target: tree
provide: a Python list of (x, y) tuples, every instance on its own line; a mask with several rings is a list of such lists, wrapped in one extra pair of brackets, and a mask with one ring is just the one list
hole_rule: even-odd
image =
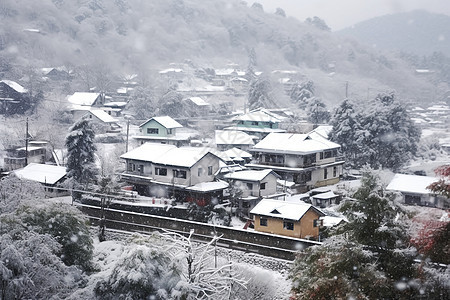
[(312, 17), (314, 18), (308, 18), (306, 19), (306, 23), (311, 25), (321, 30), (327, 31), (331, 31), (330, 27), (325, 23), (325, 21), (316, 16)]
[(273, 100), (271, 96), (272, 90), (272, 86), (268, 77), (261, 75), (251, 82), (249, 89), (248, 100), (249, 105), (249, 109), (251, 110), (259, 108), (267, 108), (273, 106)]
[(182, 117), (185, 116), (185, 112), (182, 100), (183, 100), (183, 96), (179, 93), (173, 90), (170, 90), (160, 98), (159, 103), (159, 114), (161, 115), (165, 115), (170, 116), (174, 118)]
[(230, 299), (234, 289), (238, 286), (245, 287), (246, 281), (242, 279), (242, 276), (233, 269), (233, 265), (231, 261), (223, 263), (217, 260), (216, 248), (215, 245), (220, 238), (215, 234), (211, 239), (205, 243), (198, 243), (193, 241), (194, 230), (191, 231), (188, 237), (175, 233), (163, 233), (162, 237), (172, 245), (170, 252), (173, 256), (173, 260), (177, 261), (181, 266), (182, 276), (187, 282), (188, 295), (187, 299)]
[(114, 266), (109, 276), (103, 279), (98, 281), (94, 290), (96, 295), (102, 299), (185, 299), (184, 285), (177, 265), (162, 247), (155, 246), (151, 238), (147, 239), (137, 235), (135, 235), (128, 240), (124, 250), (119, 259), (114, 262)]
[(440, 179), (436, 182), (432, 183), (428, 188), (429, 189), (433, 192), (443, 196), (447, 198), (447, 203), (450, 198), (450, 165), (445, 165), (438, 167), (435, 171), (436, 175), (440, 176)]
[[(420, 131), (412, 121), (405, 108), (395, 100), (393, 92), (386, 94), (379, 94), (371, 103), (369, 108), (354, 107), (346, 100), (335, 110), (333, 120), (333, 129), (331, 133), (331, 137), (333, 141), (346, 145), (342, 149), (350, 164), (355, 167), (360, 167), (368, 164), (374, 168), (387, 168), (397, 171), (417, 153)], [(340, 131), (344, 129), (344, 134)]]
[(305, 108), (309, 100), (310, 99), (314, 97), (315, 90), (314, 83), (310, 80), (300, 83), (295, 83), (292, 88), (290, 92), (290, 96), (291, 100), (295, 103), (301, 108)]
[(420, 297), (432, 298), (436, 297), (445, 298), (449, 295), (446, 285), (449, 276), (445, 271), (441, 273), (436, 272), (425, 265), (420, 266), (414, 262), (415, 252), (408, 244), (409, 240), (405, 233), (405, 225), (406, 216), (400, 204), (396, 203), (394, 195), (387, 194), (381, 186), (379, 176), (372, 171), (366, 168), (361, 181), (361, 187), (357, 190), (352, 199), (348, 199), (340, 208), (349, 221), (335, 231), (335, 236), (325, 241), (322, 246), (314, 246), (302, 251), (296, 259), (293, 270), (290, 275), (294, 283), (293, 291), (296, 299), (316, 299), (339, 298), (376, 299), (414, 299)]
[(66, 138), (67, 156), (67, 177), (72, 180), (73, 187), (82, 187), (87, 188), (88, 184), (96, 182), (97, 168), (95, 164), (95, 152), (97, 149), (94, 143), (95, 134), (89, 122), (89, 121), (82, 119), (76, 123), (70, 128), (70, 132)]
[(153, 90), (147, 87), (143, 87), (137, 86), (131, 94), (129, 103), (128, 108), (134, 117), (139, 120), (145, 120), (155, 115), (156, 106), (156, 102)]
[(359, 119), (358, 115), (355, 110), (354, 105), (349, 99), (345, 99), (335, 110), (331, 121), (331, 125), (333, 126), (332, 130), (330, 134), (330, 140), (335, 142), (341, 145), (341, 149), (346, 155), (346, 163), (353, 165), (354, 162), (359, 153), (359, 149), (357, 141), (356, 134), (360, 129)]
[(281, 16), (282, 17), (286, 17), (286, 15), (285, 11), (281, 8), (276, 8), (275, 15)]
[(21, 220), (26, 224), (28, 229), (41, 234), (47, 234), (53, 237), (59, 243), (60, 247), (59, 251), (54, 252), (60, 256), (62, 261), (68, 266), (75, 265), (84, 270), (92, 270), (93, 242), (89, 230), (89, 226), (85, 217), (77, 208), (67, 205), (58, 205), (54, 204), (36, 208), (26, 207), (21, 209), (17, 212), (20, 216)]
[(330, 114), (326, 107), (325, 103), (320, 100), (322, 99), (315, 97), (309, 101), (306, 108), (309, 121), (316, 125), (319, 124), (327, 123), (328, 122), (330, 118)]

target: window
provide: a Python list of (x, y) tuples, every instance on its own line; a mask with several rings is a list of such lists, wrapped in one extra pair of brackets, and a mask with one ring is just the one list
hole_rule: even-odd
[(198, 168), (198, 175), (199, 177), (202, 176), (203, 172), (203, 169), (202, 168)]
[(181, 178), (186, 179), (187, 175), (186, 171), (182, 170), (173, 170), (173, 176), (176, 178)]
[(284, 221), (283, 224), (283, 228), (287, 230), (294, 230), (294, 223), (289, 221)]
[(129, 163), (128, 166), (128, 171), (134, 171), (135, 169), (135, 165), (133, 163)]
[(240, 122), (239, 120), (237, 124), (242, 125), (244, 124), (244, 121), (241, 120)]
[(260, 185), (260, 189), (263, 190), (267, 189), (266, 188), (266, 183), (261, 183)]
[(325, 151), (324, 156), (324, 158), (331, 158), (333, 155), (333, 151)]
[(268, 222), (267, 218), (260, 218), (260, 226), (269, 226), (267, 225), (268, 223)]
[(242, 202), (242, 208), (250, 208), (250, 203), (246, 201)]
[(326, 167), (324, 170), (324, 179), (327, 179), (328, 175), (328, 170)]
[(258, 122), (257, 121), (253, 121), (252, 120), (251, 125), (258, 126)]
[(324, 159), (324, 153), (322, 152), (320, 152), (320, 158), (321, 160)]
[(155, 175), (163, 176), (167, 176), (167, 169), (165, 168), (155, 168)]
[(333, 177), (337, 177), (337, 167), (335, 167), (337, 166), (333, 167)]
[(213, 175), (213, 167), (212, 166), (208, 166), (208, 173), (209, 177), (211, 175)]
[(159, 129), (157, 128), (147, 128), (147, 134), (159, 134)]
[(251, 183), (247, 183), (247, 188), (251, 191), (253, 188), (253, 184)]
[(167, 134), (171, 135), (173, 133), (173, 129), (167, 129)]
[(144, 171), (144, 165), (140, 164), (142, 165), (139, 165), (138, 170), (139, 172), (143, 173)]

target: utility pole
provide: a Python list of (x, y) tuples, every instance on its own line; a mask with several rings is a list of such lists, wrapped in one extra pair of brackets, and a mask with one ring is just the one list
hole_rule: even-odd
[(28, 164), (28, 135), (29, 137), (28, 132), (28, 116), (26, 119), (26, 128), (25, 145), (25, 166), (29, 165)]
[(129, 134), (129, 125), (130, 121), (128, 120), (127, 119), (127, 124), (126, 139), (126, 151), (124, 152), (128, 152), (128, 148)]

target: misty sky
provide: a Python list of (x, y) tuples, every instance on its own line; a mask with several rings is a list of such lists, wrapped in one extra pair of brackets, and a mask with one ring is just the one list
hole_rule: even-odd
[(333, 31), (345, 28), (359, 22), (375, 17), (388, 14), (411, 11), (411, 10), (422, 9), (432, 12), (450, 15), (450, 0), (275, 0), (247, 0), (249, 5), (255, 2), (261, 3), (265, 11), (270, 13), (275, 11), (277, 7), (283, 8), (288, 16), (296, 17), (302, 21), (309, 17), (317, 16), (325, 20), (327, 24)]

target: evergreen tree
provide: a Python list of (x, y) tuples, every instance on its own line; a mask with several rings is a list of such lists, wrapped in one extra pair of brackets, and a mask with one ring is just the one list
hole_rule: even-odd
[(341, 145), (341, 149), (346, 155), (346, 162), (352, 164), (357, 156), (359, 152), (359, 148), (356, 142), (356, 132), (360, 130), (360, 126), (358, 116), (354, 108), (354, 104), (348, 99), (345, 99), (340, 105), (334, 112), (331, 124), (333, 128), (330, 134), (330, 140), (337, 143)]
[(183, 97), (181, 94), (175, 91), (171, 90), (172, 91), (169, 91), (160, 98), (159, 103), (160, 108), (159, 113), (161, 115), (166, 115), (175, 118), (181, 117), (185, 116), (185, 112), (182, 101)]
[(357, 168), (368, 164), (374, 168), (387, 168), (397, 171), (417, 153), (420, 131), (412, 121), (405, 108), (395, 100), (393, 93), (378, 95), (369, 108), (363, 109), (354, 107), (347, 99), (335, 110), (332, 123), (333, 129), (330, 135), (332, 140), (342, 145), (342, 150), (348, 161), (349, 165)]
[(67, 177), (72, 180), (74, 187), (82, 187), (86, 188), (90, 183), (95, 183), (97, 174), (98, 172), (95, 163), (95, 152), (97, 149), (94, 143), (95, 134), (90, 124), (87, 120), (82, 119), (72, 126), (68, 135), (66, 138), (67, 156)]
[(308, 80), (308, 81), (303, 82), (294, 84), (291, 90), (290, 95), (291, 100), (295, 103), (301, 108), (304, 108), (308, 102), (308, 100), (314, 97), (315, 91), (314, 83), (313, 82)]
[(307, 110), (308, 118), (310, 122), (316, 125), (319, 124), (327, 123), (328, 122), (330, 118), (330, 114), (326, 107), (325, 103), (320, 100), (322, 99), (318, 98), (315, 97), (309, 101), (306, 108)]
[(341, 299), (345, 298), (362, 299), (418, 299), (422, 297), (429, 299), (435, 298), (444, 299), (450, 296), (446, 284), (450, 276), (444, 271), (439, 273), (425, 265), (420, 266), (414, 262), (415, 252), (413, 248), (409, 248), (408, 239), (405, 228), (406, 215), (399, 204), (395, 203), (394, 196), (386, 193), (381, 186), (379, 177), (370, 170), (364, 170), (360, 189), (342, 205), (341, 209), (349, 222), (338, 228), (333, 237), (325, 241), (323, 245), (310, 247), (302, 251), (295, 260), (290, 276), (293, 280), (294, 299)]
[(249, 109), (251, 110), (263, 107), (267, 108), (273, 105), (273, 100), (271, 96), (272, 88), (269, 78), (264, 76), (260, 76), (250, 84), (248, 99), (249, 105)]

